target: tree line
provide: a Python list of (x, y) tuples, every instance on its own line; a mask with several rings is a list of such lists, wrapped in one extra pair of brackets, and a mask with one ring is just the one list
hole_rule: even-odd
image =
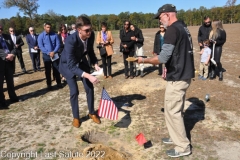
[[(36, 6), (32, 5), (32, 12), (29, 11), (25, 13), (24, 10), (19, 10), (24, 12), (24, 16), (20, 16), (19, 11), (15, 16), (8, 19), (1, 19), (0, 24), (4, 26), (4, 32), (8, 32), (8, 29), (10, 26), (15, 28), (16, 33), (24, 35), (28, 33), (28, 28), (31, 26), (35, 27), (36, 32), (38, 33), (42, 32), (43, 28), (43, 24), (46, 22), (50, 22), (52, 25), (52, 29), (56, 32), (58, 31), (58, 27), (62, 24), (67, 24), (69, 27), (76, 22), (77, 16), (69, 15), (71, 16), (66, 16), (56, 13), (52, 10), (50, 10), (46, 13), (41, 15), (32, 13), (40, 6), (36, 2), (38, 0), (27, 0), (30, 1), (35, 1)], [(183, 20), (188, 26), (192, 26), (201, 25), (203, 21), (203, 17), (206, 15), (210, 16), (212, 20), (217, 19), (222, 20), (223, 23), (240, 23), (240, 5), (235, 5), (236, 0), (228, 0), (225, 6), (221, 7), (213, 7), (209, 9), (203, 6), (200, 6), (199, 9), (193, 8), (194, 9), (184, 10), (182, 9), (177, 11), (177, 16), (179, 20)], [(146, 13), (138, 12), (140, 13), (134, 12), (133, 13), (127, 12), (121, 12), (119, 15), (113, 14), (104, 15), (96, 14), (88, 16), (90, 19), (92, 24), (93, 30), (101, 30), (101, 22), (107, 22), (109, 30), (118, 30), (122, 28), (124, 20), (130, 20), (131, 23), (137, 25), (140, 29), (147, 28), (155, 28), (159, 26), (159, 20), (153, 19), (154, 13)], [(14, 6), (14, 4), (11, 5)]]

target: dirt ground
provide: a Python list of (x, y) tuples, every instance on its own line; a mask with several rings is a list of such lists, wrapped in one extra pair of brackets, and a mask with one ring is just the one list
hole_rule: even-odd
[[(33, 72), (26, 44), (25, 45), (23, 56), (29, 74), (22, 74), (20, 68), (18, 61), (16, 59), (16, 73), (14, 79), (16, 91), (17, 95), (25, 101), (9, 105), (7, 109), (0, 109), (0, 159), (6, 159), (21, 157), (18, 159), (65, 159), (84, 160), (88, 159), (101, 160), (155, 160), (170, 159), (165, 153), (167, 149), (172, 149), (175, 145), (166, 145), (161, 142), (161, 138), (168, 137), (168, 134), (162, 110), (163, 106), (164, 94), (166, 82), (158, 75), (157, 68), (151, 65), (145, 65), (145, 75), (143, 78), (137, 77), (125, 80), (123, 72), (123, 60), (122, 55), (119, 51), (119, 39), (118, 31), (113, 31), (115, 40), (114, 49), (115, 53), (112, 58), (113, 79), (103, 80), (103, 76), (99, 76), (101, 83), (95, 86), (95, 109), (97, 110), (101, 96), (101, 92), (103, 84), (119, 110), (119, 117), (117, 121), (111, 121), (107, 119), (101, 118), (102, 123), (99, 125), (94, 123), (87, 116), (88, 112), (85, 93), (81, 81), (78, 81), (79, 87), (79, 97), (80, 113), (83, 122), (80, 128), (75, 128), (71, 126), (72, 116), (69, 98), (69, 89), (67, 85), (62, 89), (58, 89), (54, 86), (57, 84), (53, 81), (54, 90), (50, 92), (46, 90), (46, 84), (44, 72)], [(227, 41), (223, 47), (222, 63), (225, 70), (223, 82), (217, 79), (203, 81), (196, 78), (192, 79), (191, 85), (187, 92), (184, 119), (187, 134), (192, 143), (192, 154), (178, 159), (193, 160), (201, 159), (212, 160), (235, 160), (240, 159), (240, 124), (239, 120), (240, 114), (239, 101), (240, 95), (240, 69), (239, 62), (240, 40), (239, 36), (240, 30), (240, 24), (223, 24), (227, 34)], [(143, 34), (145, 39), (144, 46), (144, 52), (146, 56), (151, 57), (153, 45), (154, 36), (158, 29), (143, 29)], [(197, 34), (199, 26), (189, 27), (193, 40), (194, 46), (195, 68), (199, 71), (199, 48), (197, 44)], [(143, 133), (146, 139), (152, 143), (152, 147), (146, 149), (138, 144), (134, 137), (140, 133)], [(210, 94), (210, 101), (205, 102), (205, 95)], [(6, 100), (8, 98), (6, 84), (4, 84)], [(100, 56), (97, 54), (99, 60), (99, 64), (101, 64)], [(87, 138), (91, 143), (86, 142)], [(43, 70), (43, 62), (41, 66)]]

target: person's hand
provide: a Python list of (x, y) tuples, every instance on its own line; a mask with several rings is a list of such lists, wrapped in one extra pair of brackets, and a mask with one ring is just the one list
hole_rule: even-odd
[(99, 71), (101, 68), (97, 65), (99, 64), (95, 64), (94, 68), (95, 66), (95, 70)]
[(7, 54), (6, 59), (10, 61), (12, 61), (14, 59), (14, 55), (12, 54)]
[(35, 46), (34, 49), (37, 50), (38, 48), (39, 47)]
[(16, 43), (15, 47), (18, 48), (18, 45)]
[(131, 40), (134, 40), (135, 42), (136, 38), (134, 35), (132, 38), (131, 36)]
[(153, 53), (154, 56), (158, 55), (156, 54), (158, 53)]
[(49, 56), (52, 57), (54, 57), (54, 52), (50, 52)]
[(105, 44), (108, 44), (110, 42), (106, 41), (105, 40)]
[(88, 79), (92, 84), (96, 84), (100, 82), (96, 77), (90, 74), (86, 73), (84, 73), (83, 77)]
[(143, 61), (143, 57), (138, 57), (137, 62), (138, 63), (142, 63)]
[(138, 38), (136, 38), (136, 41), (138, 41)]
[(199, 46), (203, 46), (202, 43), (199, 43)]
[(124, 48), (128, 48), (127, 47), (126, 43), (125, 45), (123, 45)]
[(209, 61), (205, 62), (205, 65), (208, 66), (209, 62), (207, 62)]

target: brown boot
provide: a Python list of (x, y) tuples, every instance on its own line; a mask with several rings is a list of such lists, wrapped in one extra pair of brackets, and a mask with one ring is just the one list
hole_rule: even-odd
[(81, 123), (79, 119), (75, 118), (74, 117), (72, 124), (74, 127), (79, 128), (81, 125)]
[(89, 114), (89, 116), (95, 123), (100, 124), (101, 122), (99, 118), (98, 119), (97, 115), (91, 114)]

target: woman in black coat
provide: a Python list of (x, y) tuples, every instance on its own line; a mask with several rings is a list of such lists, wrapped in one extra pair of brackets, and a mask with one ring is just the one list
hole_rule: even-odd
[[(214, 52), (214, 56), (213, 59), (214, 59), (216, 63), (216, 67), (212, 62), (211, 64), (211, 68), (210, 79), (214, 79), (216, 76), (216, 69), (218, 70), (219, 76), (219, 81), (222, 81), (223, 79), (223, 72), (222, 65), (220, 61), (222, 53), (222, 47), (226, 41), (226, 33), (224, 29), (223, 30), (222, 22), (218, 20), (216, 20), (212, 22), (212, 31), (210, 33), (209, 38), (211, 42), (215, 44)], [(213, 49), (212, 50), (213, 52)], [(212, 54), (213, 56), (213, 53)]]

